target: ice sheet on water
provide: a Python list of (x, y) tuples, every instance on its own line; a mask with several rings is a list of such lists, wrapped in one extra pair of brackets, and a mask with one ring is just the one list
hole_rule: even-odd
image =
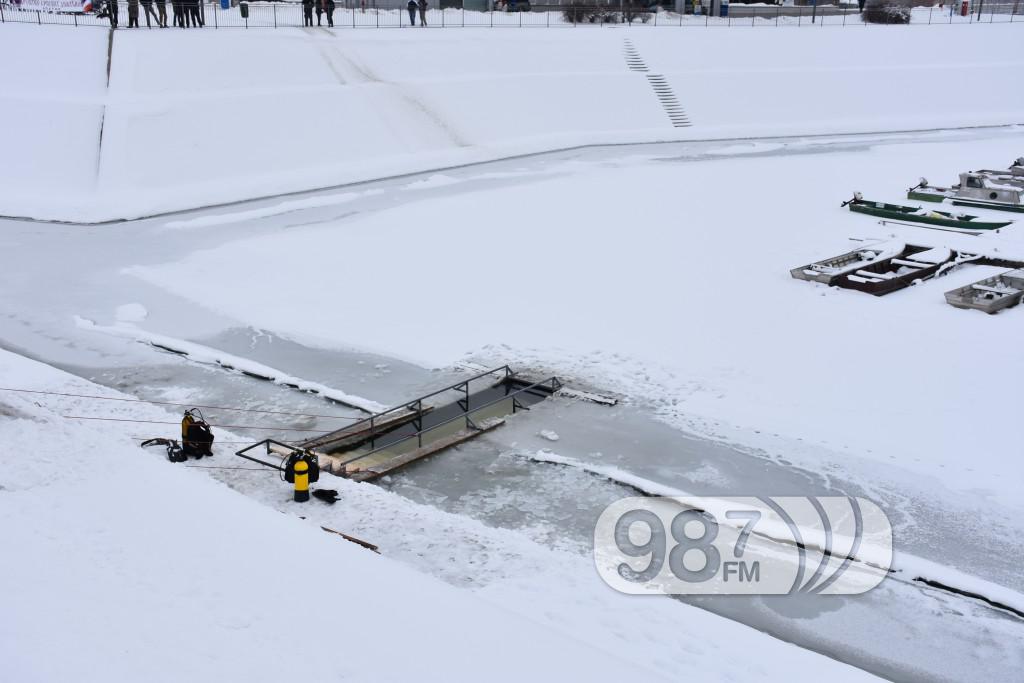
[(388, 407), (375, 401), (312, 381), (298, 378), (266, 365), (195, 343), (149, 332), (128, 323), (120, 323), (115, 326), (103, 326), (76, 315), (75, 322), (81, 328), (132, 339), (187, 355), (192, 361), (222, 366), (264, 378), (277, 384), (297, 387), (299, 390), (311, 392), (370, 413), (385, 411)]
[(129, 303), (117, 307), (116, 312), (116, 319), (120, 322), (126, 323), (143, 322), (148, 316), (148, 311), (142, 304), (136, 303)]

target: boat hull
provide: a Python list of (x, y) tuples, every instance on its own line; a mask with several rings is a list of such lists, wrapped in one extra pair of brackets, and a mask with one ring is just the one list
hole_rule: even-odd
[(848, 205), (851, 211), (877, 217), (968, 230), (992, 230), (1001, 228), (1009, 225), (1011, 221), (999, 222), (990, 222), (974, 220), (974, 217), (959, 219), (945, 214), (939, 215), (916, 214), (917, 208), (883, 204), (865, 201), (853, 201)]
[(1024, 213), (1024, 205), (1014, 205), (1002, 203), (986, 202), (983, 200), (978, 200), (954, 198), (950, 201), (953, 205), (987, 209), (1020, 213)]
[(988, 209), (992, 210), (1024, 213), (1024, 204), (1012, 204), (1001, 202), (993, 202), (980, 199), (974, 199), (958, 197), (952, 192), (933, 188), (915, 188), (908, 191), (907, 198), (913, 200), (940, 203), (948, 199), (954, 205)]
[(940, 203), (944, 201), (949, 195), (942, 193), (937, 193), (932, 191), (919, 188), (917, 189), (908, 190), (907, 198), (913, 200)]
[(1019, 305), (1024, 299), (1024, 270), (1014, 270), (984, 279), (978, 282), (946, 292), (945, 297), (947, 303), (957, 308), (978, 310), (992, 315), (1002, 310)]

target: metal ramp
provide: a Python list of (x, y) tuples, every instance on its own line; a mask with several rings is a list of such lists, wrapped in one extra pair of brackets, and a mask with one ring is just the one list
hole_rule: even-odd
[[(536, 382), (519, 377), (507, 364), (481, 373), (335, 431), (303, 442), (298, 446), (317, 452), (321, 468), (334, 474), (361, 481), (374, 479), (445, 449), (469, 440), (503, 424), (506, 417), (546, 399), (563, 387), (555, 376)], [(456, 399), (445, 404), (444, 398), (449, 393)]]

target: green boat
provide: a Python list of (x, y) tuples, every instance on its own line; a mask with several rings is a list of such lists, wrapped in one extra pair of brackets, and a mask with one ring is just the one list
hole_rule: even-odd
[(844, 203), (851, 211), (878, 217), (965, 230), (992, 230), (1008, 226), (1013, 221), (998, 222), (980, 221), (977, 216), (962, 214), (957, 214), (916, 207), (869, 201), (864, 200), (858, 192), (854, 198)]
[(961, 173), (960, 183), (949, 188), (934, 187), (929, 185), (926, 179), (922, 178), (919, 184), (908, 189), (907, 199), (940, 203), (947, 200), (954, 205), (1005, 211), (1024, 213), (1024, 189), (1012, 183), (1004, 183), (995, 178), (976, 173)]

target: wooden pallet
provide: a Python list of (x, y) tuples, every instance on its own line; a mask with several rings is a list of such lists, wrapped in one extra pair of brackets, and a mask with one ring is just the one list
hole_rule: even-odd
[(505, 418), (492, 418), (478, 423), (477, 428), (466, 428), (445, 437), (426, 443), (421, 447), (399, 455), (384, 462), (363, 468), (357, 462), (344, 466), (344, 472), (340, 474), (356, 481), (368, 481), (385, 475), (411, 463), (425, 458), (451, 447), (458, 445), (505, 424)]

